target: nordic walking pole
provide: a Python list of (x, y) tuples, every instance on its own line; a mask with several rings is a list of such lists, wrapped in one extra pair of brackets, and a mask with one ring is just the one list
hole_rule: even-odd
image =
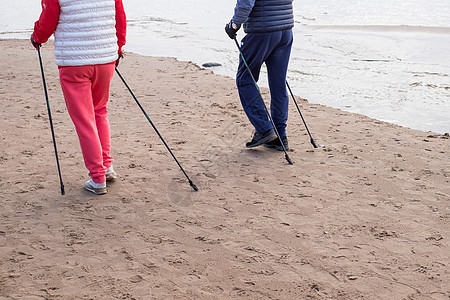
[(241, 56), (243, 62), (247, 69), (248, 73), (249, 73), (258, 92), (261, 100), (263, 104), (265, 111), (271, 122), (278, 138), (281, 144), (285, 154), (285, 158), (291, 166), (293, 163), (289, 156), (288, 155), (285, 147), (283, 141), (282, 141), (274, 122), (266, 106), (259, 88), (255, 79), (245, 59), (236, 37), (235, 36), (234, 40)]
[(50, 108), (48, 95), (45, 78), (43, 64), (40, 51), (40, 46), (39, 44), (37, 48), (40, 65), (42, 77), (45, 96), (49, 119), (51, 129), (54, 148), (56, 159), (59, 177), (60, 181), (61, 195), (65, 195), (64, 186), (61, 174), (59, 161), (58, 157), (56, 141), (54, 131)]
[(309, 135), (311, 144), (312, 144), (314, 148), (318, 148), (318, 147), (312, 136), (310, 132), (303, 116), (301, 112), (298, 104), (290, 87), (287, 81), (286, 80), (286, 84), (289, 91), (295, 104), (300, 115), (302, 119), (306, 129)]
[(116, 72), (130, 93), (138, 105), (141, 110), (144, 114), (151, 125), (170, 153), (177, 164), (188, 180), (191, 187), (196, 191), (198, 191), (197, 187), (192, 181), (187, 174), (177, 159), (170, 148), (165, 141), (162, 136), (159, 132), (154, 124), (151, 120), (138, 100), (124, 79), (116, 66), (115, 69)]

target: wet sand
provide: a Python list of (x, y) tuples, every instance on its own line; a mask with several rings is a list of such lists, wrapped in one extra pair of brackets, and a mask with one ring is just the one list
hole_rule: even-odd
[[(194, 191), (117, 76), (113, 79), (109, 106), (115, 168), (121, 177), (108, 186), (108, 195), (96, 196), (83, 189), (83, 182), (88, 179), (75, 131), (64, 104), (51, 45), (44, 45), (43, 56), (62, 173), (66, 194), (61, 196), (37, 54), (27, 40), (0, 40), (1, 143), (0, 148), (0, 299), (395, 299), (450, 299), (449, 261), (450, 171), (449, 136), (414, 130), (297, 99), (316, 142), (326, 147), (314, 150), (294, 105), (291, 105), (288, 134), (294, 166), (288, 165), (281, 152), (265, 148), (245, 149), (244, 144), (252, 137), (252, 130), (241, 108), (234, 80), (176, 59), (147, 57), (129, 53), (118, 68), (190, 177), (200, 190)], [(268, 91), (263, 89), (265, 100), (269, 99)]]

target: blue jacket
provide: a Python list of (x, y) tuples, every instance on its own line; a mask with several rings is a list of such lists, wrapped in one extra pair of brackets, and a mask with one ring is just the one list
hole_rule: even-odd
[(292, 28), (294, 25), (293, 9), (292, 4), (293, 0), (238, 0), (235, 9), (235, 13), (232, 19), (233, 23), (239, 26), (243, 24), (244, 31), (247, 33), (258, 33), (278, 31)]

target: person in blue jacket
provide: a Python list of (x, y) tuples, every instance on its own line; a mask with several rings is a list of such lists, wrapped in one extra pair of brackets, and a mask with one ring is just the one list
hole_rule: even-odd
[[(286, 76), (293, 40), (292, 30), (294, 23), (292, 0), (237, 0), (234, 15), (224, 29), (231, 39), (235, 39), (241, 24), (246, 35), (241, 42), (241, 51), (257, 82), (262, 64), (266, 63), (271, 99), (270, 112), (277, 130), (287, 151), (288, 143), (286, 131), (286, 124), (288, 117), (288, 110), (289, 98), (286, 87)], [(283, 149), (280, 142), (266, 113), (255, 85), (243, 62), (242, 58), (240, 57), (236, 80), (240, 98), (244, 111), (255, 129), (255, 133), (251, 141), (246, 143), (246, 147), (252, 148), (263, 144), (268, 147), (275, 148), (282, 151)]]

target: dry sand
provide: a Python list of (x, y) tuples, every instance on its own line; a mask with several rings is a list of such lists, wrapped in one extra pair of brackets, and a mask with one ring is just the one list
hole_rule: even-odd
[(394, 299), (450, 299), (449, 227), (450, 207), (450, 153), (448, 136), (413, 130), (300, 100), (301, 107), (315, 140), (326, 148), (313, 149), (295, 107), (291, 105), (288, 133), (294, 165), (288, 165), (281, 152), (264, 148), (248, 150), (243, 145), (252, 137), (252, 129), (241, 108), (233, 79), (220, 76), (187, 62), (128, 54), (119, 67), (122, 74), (199, 190), (195, 193), (117, 76), (113, 79), (109, 106), (115, 167), (121, 178), (108, 186), (108, 195), (96, 196), (82, 189), (88, 178), (72, 123), (66, 111), (50, 44), (43, 46), (43, 57), (66, 195), (61, 196), (37, 54), (27, 40), (0, 40), (1, 143), (0, 148), (0, 299)]

